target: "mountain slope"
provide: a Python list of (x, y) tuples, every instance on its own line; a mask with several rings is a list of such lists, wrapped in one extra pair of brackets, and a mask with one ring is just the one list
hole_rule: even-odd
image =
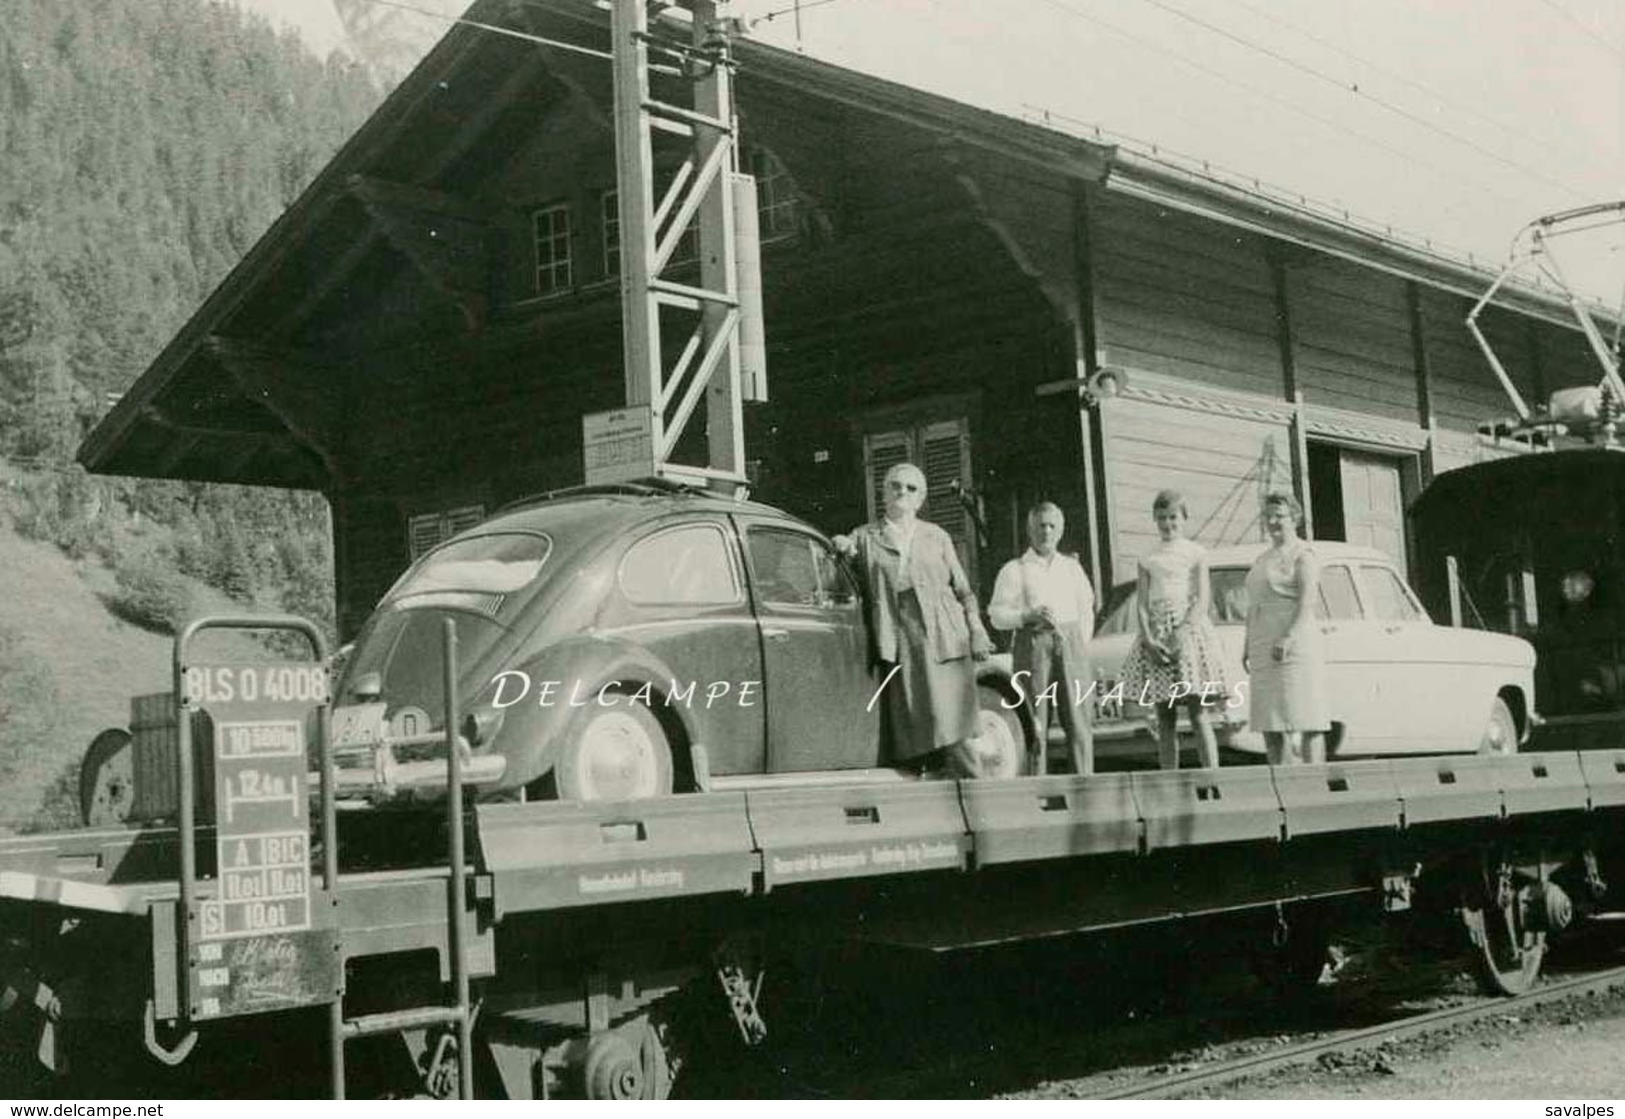
[[(126, 623), (110, 612), (100, 595), (112, 591), (112, 574), (99, 565), (75, 563), (53, 545), (23, 539), (0, 517), (0, 570), (6, 573), (5, 593), (0, 596), (0, 805), (0, 827), (17, 827), (34, 815), (50, 782), (79, 759), (92, 737), (107, 726), (128, 726), (130, 697), (169, 689), (173, 640)], [(249, 639), (218, 634), (197, 650), (206, 658), (264, 660), (267, 652)], [(225, 598), (194, 586), (194, 608), (219, 611), (230, 607)]]

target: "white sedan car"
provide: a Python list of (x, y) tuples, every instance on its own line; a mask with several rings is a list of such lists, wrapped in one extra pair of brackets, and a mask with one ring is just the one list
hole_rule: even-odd
[[(1328, 742), (1331, 757), (1448, 753), (1511, 753), (1528, 738), (1532, 722), (1534, 648), (1521, 638), (1433, 624), (1391, 559), (1372, 548), (1320, 540), (1313, 545), (1322, 567), (1316, 614), (1326, 658), (1326, 697), (1333, 728)], [(1155, 756), (1153, 712), (1121, 689), (1121, 669), (1136, 636), (1134, 582), (1116, 585), (1108, 598), (1091, 645), (1097, 735), (1101, 757)], [(1248, 729), (1246, 676), (1241, 665), (1247, 609), (1246, 576), (1265, 545), (1215, 547), (1209, 552), (1212, 616), (1223, 647), (1230, 690), (1211, 705), (1222, 746), (1261, 754), (1262, 736)]]

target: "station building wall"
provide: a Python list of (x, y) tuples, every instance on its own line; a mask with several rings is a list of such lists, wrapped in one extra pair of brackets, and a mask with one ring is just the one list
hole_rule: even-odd
[[(1464, 324), (1472, 300), (1347, 260), (1289, 245), (1183, 212), (1107, 192), (1091, 208), (1090, 242), (1098, 361), (1126, 375), (1122, 393), (1098, 405), (1096, 422), (1102, 447), (1103, 531), (1114, 581), (1131, 578), (1137, 561), (1157, 540), (1149, 509), (1159, 489), (1177, 488), (1188, 501), (1191, 535), (1208, 546), (1262, 540), (1258, 498), (1272, 489), (1294, 489), (1310, 498), (1313, 535), (1373, 544), (1405, 562), (1411, 549), (1403, 509), (1433, 475), (1493, 457), (1527, 452), (1526, 445), (1480, 435), (1479, 426), (1514, 416), (1513, 406)], [(1597, 382), (1596, 367), (1578, 331), (1490, 307), (1480, 320), (1513, 385), (1531, 407), (1556, 388)]]

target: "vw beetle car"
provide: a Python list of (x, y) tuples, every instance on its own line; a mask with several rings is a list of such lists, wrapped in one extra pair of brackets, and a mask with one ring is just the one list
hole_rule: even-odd
[[(1318, 541), (1313, 545), (1322, 568), (1315, 612), (1326, 659), (1325, 695), (1332, 727), (1328, 745), (1333, 756), (1514, 752), (1527, 739), (1535, 720), (1532, 702), (1535, 653), (1529, 642), (1504, 635), (1433, 624), (1391, 559), (1375, 549), (1345, 543)], [(1151, 712), (1118, 690), (1122, 665), (1135, 639), (1135, 583), (1117, 585), (1105, 605), (1090, 652), (1097, 681), (1097, 730), (1104, 756), (1155, 754), (1145, 723)], [(1247, 609), (1246, 576), (1262, 545), (1219, 547), (1209, 551), (1211, 614), (1222, 644), (1230, 691), (1211, 705), (1222, 745), (1249, 752), (1263, 752), (1262, 738), (1247, 727), (1247, 694), (1235, 684), (1246, 679), (1241, 665)]]
[[(635, 798), (754, 782), (830, 780), (887, 765), (879, 686), (861, 588), (823, 534), (779, 510), (658, 483), (579, 488), (503, 513), (419, 558), (385, 596), (355, 642), (338, 683), (332, 729), (342, 791), (364, 790), (371, 798), (444, 782), (444, 626), (451, 619), (458, 642), (457, 688), (465, 770), (488, 792), (587, 800)], [(1005, 670), (990, 663), (981, 674), (979, 748), (994, 773), (1015, 775), (1025, 754), (1025, 732)]]

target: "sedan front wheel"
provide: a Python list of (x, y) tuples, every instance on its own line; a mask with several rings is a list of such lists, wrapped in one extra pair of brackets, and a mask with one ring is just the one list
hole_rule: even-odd
[(1518, 745), (1518, 725), (1509, 706), (1502, 698), (1496, 697), (1492, 702), (1488, 719), (1480, 741), (1479, 753), (1483, 755), (1508, 755), (1516, 752)]

